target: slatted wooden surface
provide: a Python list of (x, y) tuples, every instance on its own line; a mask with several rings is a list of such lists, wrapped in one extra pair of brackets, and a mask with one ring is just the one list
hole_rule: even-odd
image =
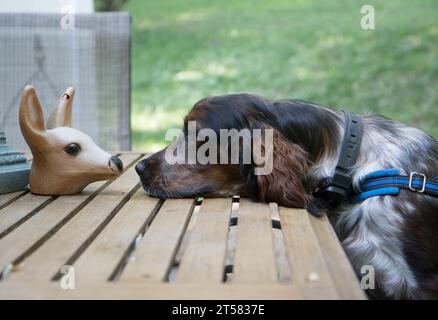
[[(49, 197), (20, 192), (0, 196), (0, 299), (21, 298), (68, 298), (214, 299), (361, 299), (365, 297), (346, 257), (327, 219), (316, 219), (303, 210), (279, 207), (275, 204), (259, 204), (246, 199), (174, 199), (164, 201), (148, 197), (142, 191), (133, 165), (145, 155), (134, 153), (124, 153), (119, 156), (125, 164), (125, 172), (113, 181), (96, 182), (88, 186), (80, 195)], [(63, 290), (60, 285), (63, 275), (60, 271), (65, 265), (74, 266), (75, 290)]]

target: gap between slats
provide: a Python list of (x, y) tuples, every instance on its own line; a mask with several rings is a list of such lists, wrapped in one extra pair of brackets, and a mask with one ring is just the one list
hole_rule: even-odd
[[(66, 262), (64, 265), (70, 265), (68, 266), (74, 265), (76, 261), (80, 256), (88, 247), (94, 240), (110, 222), (116, 215), (126, 204), (129, 200), (140, 187), (140, 183), (131, 189), (101, 223), (91, 234), (80, 246)], [(56, 272), (52, 279), (54, 281), (58, 280), (62, 277), (62, 273)]]
[(144, 235), (127, 258), (123, 269), (117, 279), (119, 281), (138, 281), (163, 282), (168, 278), (174, 263), (176, 255), (183, 241), (183, 237), (187, 230), (189, 222), (192, 216), (197, 203), (192, 199), (169, 199), (164, 202), (159, 211), (152, 222), (148, 227)]
[(322, 252), (317, 238), (311, 225), (308, 212), (303, 209), (296, 209), (281, 207), (279, 211), (289, 264), (291, 268), (291, 283), (302, 289), (303, 298), (320, 299), (334, 299), (338, 298), (337, 290), (333, 282), (332, 277)]
[[(80, 202), (78, 206), (74, 207), (70, 212), (65, 215), (63, 219), (50, 229), (44, 234), (34, 242), (27, 247), (22, 253), (16, 256), (16, 258), (11, 261), (9, 265), (4, 266), (6, 271), (10, 271), (11, 267), (19, 264), (34, 252), (42, 245), (62, 228), (66, 224), (79, 212), (91, 202), (99, 194), (116, 180), (109, 180), (111, 181), (102, 182), (102, 185), (89, 195), (84, 197), (84, 201)], [(125, 172), (132, 167), (141, 156), (139, 153), (135, 158), (131, 156), (128, 157), (129, 161), (127, 166), (125, 166)], [(60, 196), (58, 201), (60, 201), (64, 198), (69, 196)], [(8, 274), (3, 273), (3, 278)], [(32, 222), (30, 219), (28, 223)], [(16, 230), (20, 232), (20, 229)]]
[[(0, 233), (0, 240), (6, 236), (17, 228), (35, 215), (59, 197), (57, 196), (45, 196), (41, 197), (28, 193), (26, 195), (18, 199), (14, 203), (4, 209), (9, 211), (10, 215), (16, 215), (10, 219), (3, 217), (0, 211), (0, 217), (3, 219), (1, 227), (3, 229)], [(38, 201), (35, 207), (25, 214), (20, 218), (19, 214), (13, 210), (11, 210), (12, 206), (20, 201), (26, 202), (29, 199), (26, 197), (33, 198), (34, 202)], [(27, 208), (23, 211), (26, 211), (31, 208)], [(8, 224), (7, 220), (11, 220)]]
[[(227, 218), (228, 222), (225, 230), (220, 232), (218, 241), (225, 241), (225, 249), (221, 248), (216, 253), (220, 255), (224, 255), (222, 266), (223, 273), (219, 281), (215, 272), (206, 271), (206, 262), (201, 260), (195, 261), (191, 261), (190, 267), (182, 265), (183, 279), (181, 279), (181, 262), (188, 264), (186, 254), (190, 255), (190, 260), (197, 259), (200, 253), (192, 252), (196, 249), (190, 247), (191, 245), (202, 251), (202, 231), (203, 225), (199, 225), (200, 221), (199, 214), (208, 215), (210, 212), (203, 212), (203, 207), (208, 199), (198, 204), (195, 208), (172, 265), (171, 271), (166, 281), (170, 282), (199, 283), (213, 283), (222, 282), (233, 283), (233, 277), (236, 249), (236, 244), (238, 240), (239, 226), (239, 209), (240, 197), (233, 197)], [(267, 208), (266, 227), (272, 234), (272, 244), (266, 245), (274, 256), (273, 262), (273, 276), (270, 282), (275, 282), (286, 283), (290, 282), (290, 273), (278, 212), (278, 205), (272, 204)], [(221, 239), (226, 231), (226, 240)], [(263, 206), (264, 204), (256, 203), (255, 206)], [(211, 238), (207, 234), (203, 237)], [(204, 216), (203, 221), (209, 218)], [(221, 199), (221, 201), (227, 201), (227, 199)], [(189, 247), (189, 253), (187, 253), (187, 247)], [(189, 273), (191, 269), (192, 274)]]
[(166, 275), (165, 280), (166, 282), (175, 283), (180, 264), (181, 260), (190, 240), (193, 231), (197, 222), (197, 220), (203, 200), (203, 198), (197, 198), (195, 201), (195, 205), (193, 211), (183, 235), (173, 258), (171, 264), (169, 271)]
[(197, 214), (196, 221), (190, 233), (190, 238), (184, 250), (177, 272), (176, 283), (221, 283), (223, 280), (224, 267), (226, 254), (230, 220), (230, 216), (232, 208), (232, 199), (228, 198), (220, 198), (218, 199), (204, 199)]
[(108, 279), (110, 281), (117, 281), (133, 254), (138, 245), (141, 241), (151, 224), (161, 208), (165, 200), (160, 199), (152, 210), (152, 211), (139, 230), (134, 238), (131, 242), (128, 247), (123, 254), (120, 260), (111, 274)]
[[(287, 256), (287, 252), (283, 235), (281, 219), (276, 204), (270, 204), (270, 214), (272, 238), (272, 246), (274, 258), (274, 267), (276, 271), (276, 277), (273, 281), (284, 282), (291, 282), (291, 272)], [(180, 239), (176, 244), (168, 269), (166, 270), (164, 280), (172, 282), (178, 279), (179, 265), (190, 242), (190, 239), (196, 226), (199, 210), (203, 202), (198, 202), (192, 208), (188, 216), (187, 223), (184, 227)], [(229, 218), (229, 225), (223, 270), (223, 282), (234, 282), (236, 244), (238, 240), (239, 230), (239, 198), (234, 198)], [(138, 235), (144, 236), (153, 222), (161, 207), (162, 201), (138, 231), (137, 235), (127, 247), (116, 267), (109, 278), (111, 280), (118, 280), (132, 256), (135, 256), (135, 252), (139, 239)], [(74, 253), (65, 264), (73, 264), (130, 199), (133, 194), (140, 188), (138, 183), (122, 200), (86, 240), (81, 245)], [(88, 204), (95, 196), (113, 181), (107, 182), (96, 191), (83, 203), (71, 212), (58, 224), (48, 232), (14, 261), (15, 265), (19, 263), (36, 250), (74, 216), (78, 212)], [(8, 231), (6, 235), (25, 222), (54, 200), (54, 199), (44, 206), (35, 208), (33, 211), (17, 222), (11, 230), (5, 229)], [(16, 196), (16, 200), (26, 194), (25, 193)], [(131, 165), (137, 161), (132, 160)], [(53, 278), (58, 279), (59, 275)], [(290, 263), (294, 264), (293, 259)], [(264, 204), (256, 204), (260, 206)]]
[(0, 210), (1, 210), (17, 200), (27, 194), (29, 192), (26, 188), (26, 190), (16, 192), (8, 194), (4, 194), (0, 195)]
[[(0, 217), (2, 217), (2, 221), (0, 221), (0, 239), (1, 239), (17, 228), (22, 224), (31, 218), (58, 198), (60, 196), (42, 196), (31, 194), (27, 188), (25, 191), (0, 206)], [(24, 208), (14, 208), (14, 206), (20, 206), (24, 206)], [(111, 180), (106, 183), (108, 184), (113, 180)], [(19, 211), (23, 211), (22, 215)], [(5, 217), (8, 213), (10, 214)]]

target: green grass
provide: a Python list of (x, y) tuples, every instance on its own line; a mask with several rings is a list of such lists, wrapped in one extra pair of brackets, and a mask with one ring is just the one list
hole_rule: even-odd
[(331, 106), (362, 112), (373, 111), (416, 126), (438, 138), (438, 1), (365, 1), (376, 8), (376, 30), (363, 31), (360, 27), (360, 9), (364, 2), (347, 0), (341, 1), (300, 0), (240, 1), (175, 0), (156, 1), (130, 0), (125, 8), (133, 15), (132, 100), (133, 148), (139, 150), (157, 150), (165, 145), (164, 134), (168, 128), (181, 126), (183, 117), (198, 100), (205, 96), (238, 91), (255, 92), (270, 98), (299, 98)]

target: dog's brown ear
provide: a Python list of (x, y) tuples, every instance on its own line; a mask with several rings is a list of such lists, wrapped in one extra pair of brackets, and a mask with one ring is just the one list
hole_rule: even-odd
[(36, 148), (42, 147), (44, 143), (44, 133), (46, 129), (44, 117), (43, 110), (41, 106), (34, 87), (27, 85), (24, 89), (21, 97), (19, 115), (19, 122), (22, 133), (26, 141), (31, 148), (35, 147)]
[(63, 94), (59, 99), (57, 104), (55, 108), (52, 112), (47, 122), (47, 128), (52, 129), (58, 127), (71, 127), (72, 117), (72, 105), (75, 91), (73, 87), (69, 87)]
[(298, 145), (287, 141), (276, 129), (270, 129), (272, 132), (272, 144), (267, 143), (270, 140), (261, 139), (260, 143), (255, 143), (253, 149), (254, 162), (259, 165), (269, 169), (271, 165), (261, 164), (260, 159), (257, 159), (259, 152), (254, 148), (259, 145), (265, 162), (270, 162), (272, 165), (271, 172), (263, 172), (263, 170), (257, 174), (257, 166), (256, 164), (255, 173), (258, 187), (259, 199), (265, 202), (274, 202), (284, 206), (291, 207), (306, 208), (309, 201), (309, 196), (306, 192), (304, 184), (305, 182), (305, 177), (309, 164), (309, 160), (306, 152)]

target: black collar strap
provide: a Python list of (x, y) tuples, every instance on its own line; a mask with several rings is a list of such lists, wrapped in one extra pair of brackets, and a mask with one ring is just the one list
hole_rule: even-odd
[(323, 180), (322, 185), (320, 184), (314, 194), (315, 196), (324, 198), (331, 207), (336, 207), (343, 201), (348, 200), (351, 194), (352, 188), (352, 169), (354, 166), (358, 157), (363, 134), (363, 125), (362, 116), (349, 112), (344, 111), (345, 117), (344, 134), (337, 164), (333, 177)]

